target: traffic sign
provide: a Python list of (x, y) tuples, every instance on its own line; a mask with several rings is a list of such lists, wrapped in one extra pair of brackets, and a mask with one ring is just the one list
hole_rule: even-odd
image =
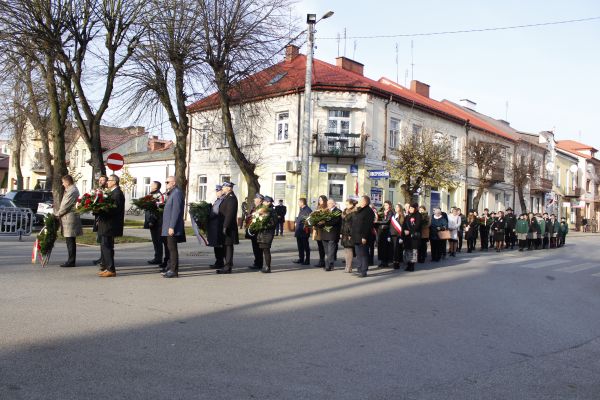
[(106, 166), (113, 171), (117, 171), (123, 168), (124, 164), (124, 159), (122, 155), (118, 153), (112, 153), (107, 157)]

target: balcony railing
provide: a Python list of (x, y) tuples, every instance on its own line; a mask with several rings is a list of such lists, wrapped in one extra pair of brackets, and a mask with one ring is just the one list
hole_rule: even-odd
[(347, 133), (325, 132), (316, 135), (316, 142), (314, 152), (314, 156), (325, 157), (348, 158), (361, 158), (365, 157), (365, 147), (362, 135), (357, 133)]
[(533, 180), (530, 185), (530, 191), (533, 193), (542, 193), (551, 192), (553, 187), (553, 183), (552, 180), (544, 178), (539, 178), (534, 180)]
[(32, 171), (35, 172), (45, 171), (45, 167), (43, 162), (38, 160), (32, 162)]
[(494, 184), (504, 182), (504, 168), (494, 168), (490, 174), (488, 175), (488, 179)]
[(570, 188), (565, 191), (565, 197), (581, 197), (582, 192), (581, 189), (582, 188), (576, 188), (574, 189)]

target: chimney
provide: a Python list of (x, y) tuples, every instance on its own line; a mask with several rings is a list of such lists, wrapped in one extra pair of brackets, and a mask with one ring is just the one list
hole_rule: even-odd
[(422, 82), (416, 80), (412, 80), (410, 90), (422, 96), (429, 98), (429, 91), (430, 87), (429, 85)]
[(339, 67), (343, 69), (360, 75), (363, 76), (364, 66), (364, 65), (360, 63), (345, 57), (337, 57), (336, 59), (336, 63), (337, 67)]
[(472, 110), (475, 111), (476, 107), (476, 103), (470, 100), (465, 98), (460, 100), (460, 105), (464, 107)]
[(286, 62), (290, 62), (294, 59), (299, 55), (299, 47), (291, 44), (290, 44), (286, 46), (285, 51), (285, 60)]

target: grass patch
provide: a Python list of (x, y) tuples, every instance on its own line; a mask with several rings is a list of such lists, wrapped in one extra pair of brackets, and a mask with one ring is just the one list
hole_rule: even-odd
[(125, 219), (124, 222), (124, 226), (128, 228), (143, 228), (144, 222), (143, 220), (137, 220), (129, 219)]
[[(91, 232), (93, 231), (84, 228), (84, 236), (78, 236), (76, 240), (77, 244), (92, 245), (98, 245), (96, 232)], [(151, 241), (146, 238), (139, 237), (133, 236), (124, 236), (120, 237), (115, 237), (115, 244), (132, 243), (146, 243)], [(61, 234), (58, 238), (65, 239)]]

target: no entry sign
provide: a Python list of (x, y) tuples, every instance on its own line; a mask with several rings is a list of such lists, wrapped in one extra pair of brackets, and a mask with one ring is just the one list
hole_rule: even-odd
[(107, 157), (106, 166), (113, 171), (117, 171), (123, 168), (124, 164), (124, 159), (122, 155), (118, 153), (112, 153)]

